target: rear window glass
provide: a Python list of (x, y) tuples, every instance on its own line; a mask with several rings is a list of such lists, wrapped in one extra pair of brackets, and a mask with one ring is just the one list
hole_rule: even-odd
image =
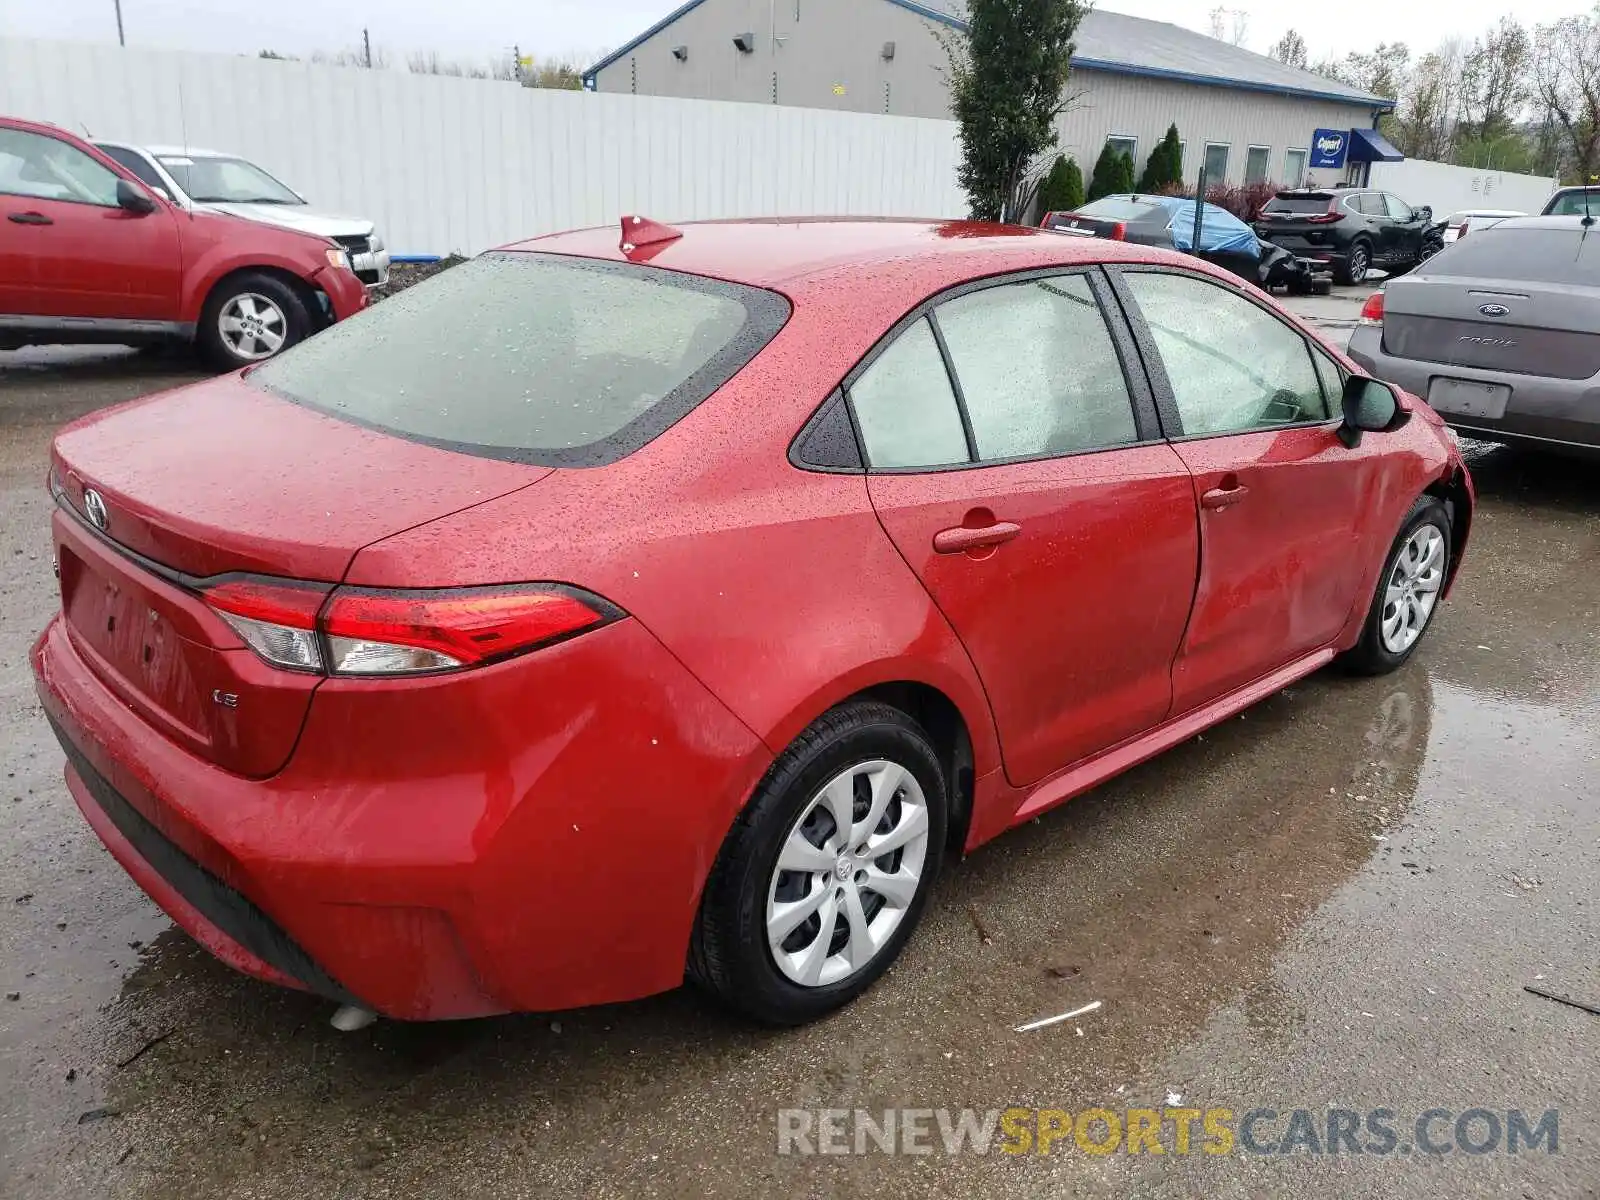
[(1549, 205), (1544, 215), (1573, 216), (1594, 215), (1600, 219), (1600, 189), (1590, 189), (1587, 193), (1587, 209), (1585, 191), (1580, 189), (1560, 194)]
[(1149, 201), (1142, 201), (1127, 197), (1106, 197), (1075, 210), (1078, 215), (1111, 220), (1137, 220), (1148, 216), (1161, 206)]
[(1600, 286), (1600, 227), (1587, 233), (1575, 224), (1570, 228), (1506, 228), (1500, 225), (1474, 229), (1469, 236), (1453, 242), (1427, 263), (1426, 274), (1436, 277), (1463, 277), (1517, 280), (1573, 285)]
[(1266, 204), (1262, 211), (1304, 214), (1319, 214), (1328, 212), (1332, 197), (1324, 194), (1305, 196), (1277, 196)]
[(341, 418), (417, 441), (492, 457), (557, 466), (603, 465), (629, 454), (662, 433), (755, 357), (788, 319), (789, 303), (775, 293), (655, 268), (537, 254), (505, 252), (485, 255), (390, 297), (247, 373), (250, 382), (288, 399)]

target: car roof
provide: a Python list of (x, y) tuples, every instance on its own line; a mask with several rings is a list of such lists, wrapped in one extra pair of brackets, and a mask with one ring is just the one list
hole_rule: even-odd
[(195, 147), (185, 147), (166, 145), (151, 145), (142, 147), (149, 153), (158, 157), (168, 156), (173, 157), (239, 157), (228, 152)]
[(641, 263), (795, 294), (835, 289), (846, 277), (858, 294), (870, 291), (890, 306), (902, 299), (907, 309), (928, 295), (973, 278), (1043, 267), (1089, 265), (1108, 261), (1177, 263), (1227, 278), (1196, 258), (1129, 243), (1063, 237), (1053, 231), (972, 221), (883, 218), (774, 218), (681, 224), (679, 238), (622, 252), (618, 225), (551, 235), (511, 244), (505, 250), (562, 254), (613, 261)]
[[(1553, 215), (1521, 216), (1504, 219), (1492, 227), (1495, 231), (1509, 231), (1535, 229), (1561, 229), (1576, 232), (1580, 231), (1586, 218), (1578, 213), (1571, 215)], [(1597, 228), (1593, 230), (1596, 236), (1600, 236), (1600, 211), (1595, 214)]]

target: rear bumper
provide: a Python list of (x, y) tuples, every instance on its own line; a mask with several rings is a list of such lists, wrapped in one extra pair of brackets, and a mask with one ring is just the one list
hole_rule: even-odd
[(31, 654), (39, 695), (68, 756), (67, 784), (89, 823), (129, 874), (173, 919), (222, 960), (249, 974), (406, 1019), (461, 1018), (506, 1011), (551, 1010), (636, 998), (679, 985), (701, 887), (733, 819), (771, 754), (635, 621), (625, 621), (538, 654), (459, 677), (396, 687), (356, 681), (323, 684), (289, 767), (269, 780), (247, 780), (215, 767), (164, 738), (119, 703), (89, 669), (58, 616)]
[(1374, 376), (1426, 399), (1434, 379), (1447, 378), (1510, 386), (1511, 393), (1504, 415), (1497, 419), (1440, 412), (1446, 423), (1463, 433), (1489, 440), (1522, 443), (1566, 452), (1600, 453), (1600, 378), (1576, 380), (1505, 373), (1394, 357), (1383, 349), (1381, 326), (1358, 326), (1347, 348), (1351, 357)]

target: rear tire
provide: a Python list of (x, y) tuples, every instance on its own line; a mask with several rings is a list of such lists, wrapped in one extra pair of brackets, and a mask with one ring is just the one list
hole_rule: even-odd
[(1336, 265), (1335, 274), (1337, 282), (1344, 286), (1355, 286), (1364, 282), (1371, 269), (1371, 249), (1365, 241), (1359, 240), (1353, 243), (1344, 260)]
[(230, 371), (265, 361), (307, 337), (312, 330), (310, 315), (298, 291), (281, 278), (262, 272), (248, 271), (227, 278), (212, 291), (202, 311), (195, 340), (207, 360), (222, 371)]
[[(689, 953), (687, 977), (725, 1005), (764, 1025), (793, 1026), (812, 1021), (856, 999), (893, 963), (921, 918), (939, 871), (946, 833), (948, 791), (938, 757), (925, 731), (904, 712), (881, 703), (857, 700), (824, 713), (776, 760), (725, 840), (706, 886)], [(832, 815), (846, 808), (852, 828), (846, 830)]]
[(1442, 591), (1449, 578), (1451, 559), (1451, 521), (1443, 502), (1429, 494), (1419, 498), (1407, 515), (1386, 559), (1358, 643), (1339, 660), (1349, 672), (1365, 675), (1387, 674), (1399, 669), (1412, 656), (1436, 616)]

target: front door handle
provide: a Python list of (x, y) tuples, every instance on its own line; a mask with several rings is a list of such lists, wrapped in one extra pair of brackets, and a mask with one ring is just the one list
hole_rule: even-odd
[(1248, 487), (1237, 483), (1230, 487), (1221, 487), (1205, 492), (1201, 498), (1201, 503), (1204, 508), (1212, 510), (1222, 510), (1239, 503), (1246, 499), (1249, 493)]
[(49, 216), (38, 212), (9, 213), (8, 220), (14, 223), (32, 225), (53, 225), (53, 220)]
[(1012, 522), (998, 522), (989, 526), (980, 528), (957, 527), (937, 532), (933, 541), (935, 552), (944, 555), (963, 553), (975, 550), (997, 547), (1016, 538), (1021, 532), (1021, 526)]

